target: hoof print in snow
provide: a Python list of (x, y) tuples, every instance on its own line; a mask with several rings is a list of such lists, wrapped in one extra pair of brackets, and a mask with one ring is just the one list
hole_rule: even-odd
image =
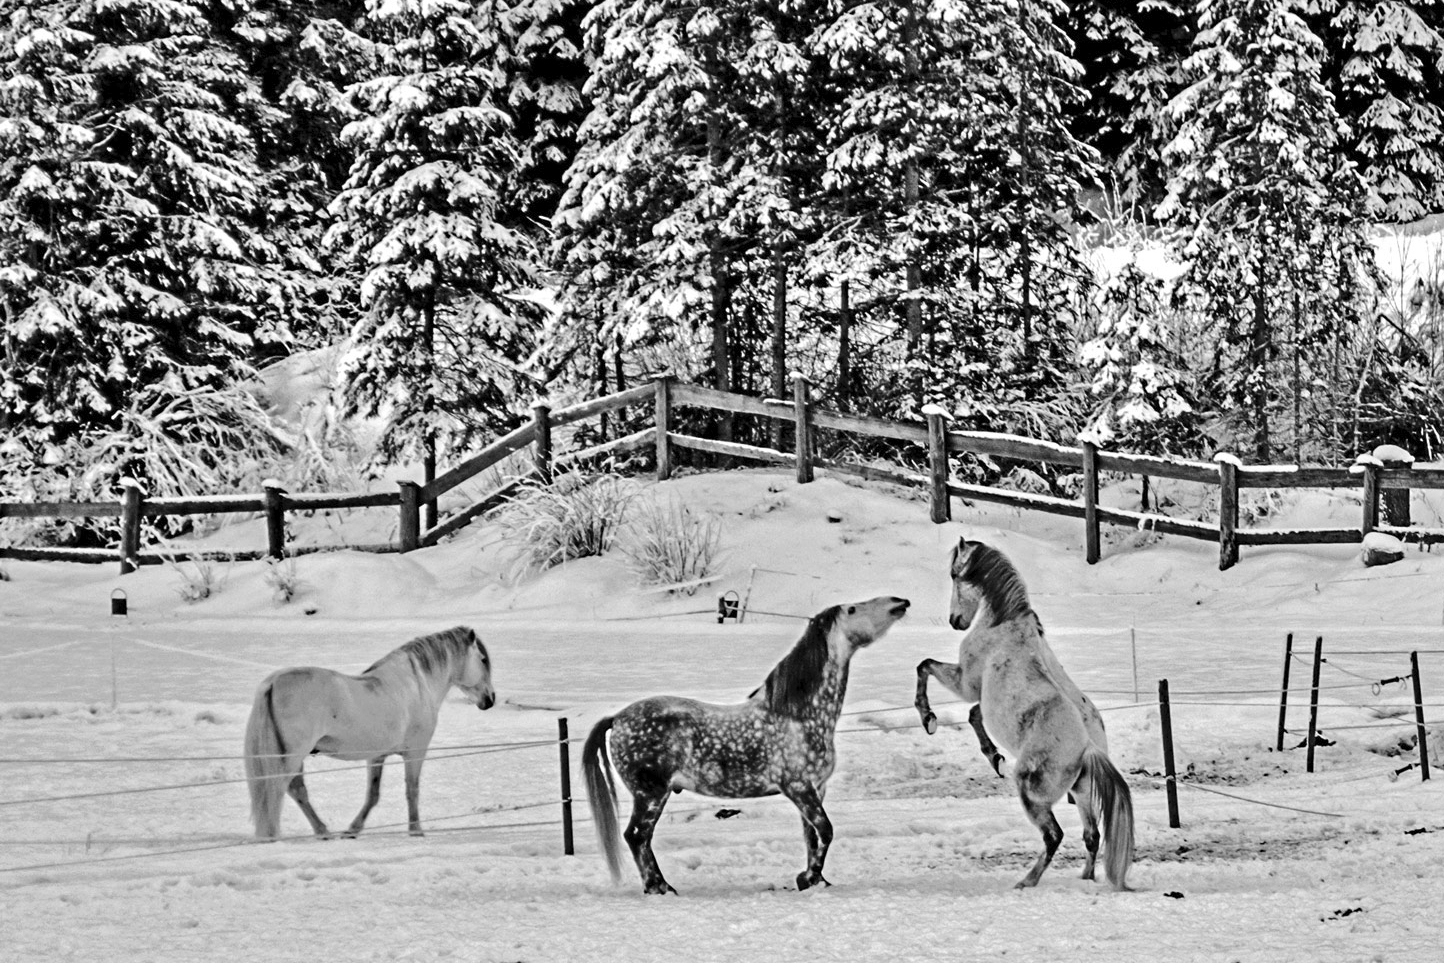
[(828, 522), (834, 524), (842, 522), (843, 516), (841, 512), (833, 510), (828, 512), (826, 516)]
[(1361, 549), (1361, 558), (1366, 567), (1385, 565), (1402, 560), (1405, 553), (1404, 543), (1394, 536), (1380, 532), (1371, 532), (1363, 537)]
[(719, 820), (725, 820), (741, 814), (742, 810), (731, 808), (720, 808), (715, 814), (715, 818)]
[(1185, 898), (1185, 894), (1179, 891), (1168, 891), (1163, 894), (1165, 897), (1173, 899), (1181, 899)]
[(1364, 912), (1363, 907), (1354, 907), (1335, 910), (1329, 917), (1321, 917), (1321, 921), (1327, 921), (1333, 919), (1341, 919), (1354, 914)]

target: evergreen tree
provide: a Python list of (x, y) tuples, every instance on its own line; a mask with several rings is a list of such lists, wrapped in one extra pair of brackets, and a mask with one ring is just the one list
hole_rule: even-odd
[(231, 118), (254, 110), (260, 96), (233, 50), (218, 40), (203, 6), (181, 0), (160, 4), (129, 0), (41, 4), (17, 10), (10, 24), (14, 38), (0, 90), (8, 118), (0, 128), (0, 298), (4, 302), (5, 364), (0, 373), (0, 416), (11, 429), (7, 455), (20, 474), (34, 480), (84, 464), (82, 478), (48, 481), (77, 495), (101, 495), (123, 474), (144, 479), (154, 494), (222, 491), (258, 469), (253, 458), (273, 443), (259, 407), (240, 387), (260, 346), (286, 337), (267, 308), (280, 272), (275, 248), (262, 233), (261, 176), (250, 131)]
[(1348, 324), (1359, 277), (1372, 263), (1363, 220), (1363, 183), (1339, 150), (1340, 119), (1321, 79), (1322, 45), (1288, 0), (1215, 0), (1203, 7), (1206, 18), (1187, 66), (1194, 83), (1169, 106), (1179, 131), (1164, 153), (1172, 172), (1159, 215), (1182, 228), (1183, 254), (1189, 266), (1182, 287), (1213, 326), (1217, 346), (1206, 373), (1206, 388), (1216, 404), (1251, 434), (1254, 458), (1267, 463), (1279, 449), (1277, 423), (1293, 401), (1293, 455), (1302, 457), (1302, 404), (1312, 382), (1327, 370), (1327, 347), (1338, 341)]
[(537, 256), (533, 240), (515, 227), (517, 199), (506, 193), (519, 164), (519, 149), (504, 102), (505, 38), (501, 5), (460, 0), (371, 0), (366, 25), (377, 36), (378, 74), (349, 88), (348, 97), (360, 116), (343, 131), (356, 156), (345, 187), (331, 207), (335, 220), (327, 241), (357, 260), (364, 270), (360, 291), (364, 315), (352, 333), (342, 370), (344, 394), (353, 411), (386, 417), (378, 454), (383, 459), (420, 456), (426, 480), (433, 479), (439, 451), (455, 451), (518, 423), (519, 408), (531, 395), (526, 365), (534, 350), (540, 313), (532, 296)]

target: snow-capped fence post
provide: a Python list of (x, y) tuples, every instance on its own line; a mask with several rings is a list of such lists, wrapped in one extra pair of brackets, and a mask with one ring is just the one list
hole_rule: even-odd
[(1407, 450), (1395, 445), (1382, 445), (1373, 450), (1373, 456), (1380, 464), (1378, 475), (1382, 520), (1384, 524), (1395, 527), (1408, 527), (1410, 523), (1410, 492), (1407, 482), (1400, 484), (1397, 480), (1385, 485), (1384, 471), (1407, 472), (1412, 470), (1415, 459)]
[(124, 575), (136, 571), (139, 566), (140, 527), (143, 498), (143, 492), (139, 482), (132, 478), (125, 478), (120, 481), (122, 486), (121, 501), (120, 564), (120, 574)]
[(1316, 640), (1313, 659), (1309, 717), (1306, 747), (1306, 771), (1310, 773), (1314, 772), (1314, 763), (1318, 710), (1318, 699), (1322, 658), (1322, 649), (1323, 639), (1320, 635)]
[(1427, 739), (1418, 655), (1417, 650), (1410, 653), (1411, 676), (1416, 721), (1417, 743), (1422, 782), (1430, 779)]
[(534, 448), (534, 464), (541, 483), (546, 485), (551, 483), (553, 475), (551, 422), (550, 417), (551, 406), (544, 401), (538, 400), (532, 404), (532, 414), (535, 433), (533, 442)]
[(947, 413), (941, 406), (930, 404), (923, 407), (922, 412), (927, 420), (930, 518), (932, 522), (939, 524), (949, 521), (951, 517), (951, 507), (947, 484), (949, 472), (946, 425)]
[(672, 375), (663, 375), (655, 380), (656, 470), (657, 481), (664, 481), (670, 478), (672, 469), (671, 460), (671, 448), (669, 439), (671, 404), (671, 394), (670, 387), (673, 379)]
[(807, 379), (801, 372), (792, 372), (795, 430), (796, 476), (799, 484), (810, 483), (814, 479), (811, 421), (811, 408), (809, 400), (809, 384)]
[(1293, 633), (1288, 633), (1286, 637), (1284, 660), (1280, 693), (1280, 703), (1277, 734), (1276, 751), (1282, 752), (1284, 747), (1288, 695), (1291, 665), (1293, 658), (1292, 648), (1293, 638)]
[(267, 554), (271, 559), (281, 560), (285, 553), (285, 530), (284, 497), (285, 491), (278, 479), (268, 478), (263, 481), (263, 502), (266, 519), (267, 545)]
[(1363, 454), (1356, 457), (1354, 465), (1350, 469), (1351, 473), (1362, 473), (1363, 479), (1361, 534), (1367, 535), (1376, 530), (1379, 520), (1379, 510), (1380, 472), (1383, 464), (1369, 454)]
[(1171, 709), (1169, 699), (1169, 687), (1167, 679), (1160, 679), (1158, 685), (1161, 731), (1165, 778), (1165, 786), (1170, 828), (1180, 828), (1181, 824), (1179, 813), (1176, 784), (1176, 772), (1171, 721)]
[(416, 482), (401, 479), (398, 483), (400, 502), (400, 510), (398, 532), (399, 551), (404, 553), (416, 550), (420, 545), (420, 514), (421, 488)]
[(1238, 562), (1237, 530), (1239, 510), (1238, 485), (1238, 470), (1240, 463), (1237, 457), (1229, 453), (1220, 452), (1213, 457), (1218, 467), (1220, 491), (1219, 498), (1219, 570), (1227, 570)]
[(563, 839), (564, 855), (574, 855), (574, 842), (570, 777), (568, 721), (566, 717), (559, 717), (558, 724)]
[(1087, 563), (1095, 564), (1101, 559), (1101, 544), (1098, 511), (1099, 481), (1098, 460), (1098, 448), (1092, 437), (1079, 437), (1079, 441), (1083, 454), (1083, 488), (1085, 531), (1085, 555)]

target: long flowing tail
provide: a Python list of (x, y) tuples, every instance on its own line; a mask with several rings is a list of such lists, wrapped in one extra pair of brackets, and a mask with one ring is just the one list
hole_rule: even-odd
[(272, 681), (268, 679), (258, 690), (246, 727), (244, 747), (244, 762), (251, 802), (251, 816), (258, 838), (276, 838), (279, 834), (280, 809), (287, 788), (285, 750), (274, 716), (272, 701)]
[(1102, 750), (1091, 745), (1084, 753), (1083, 770), (1089, 785), (1091, 798), (1089, 802), (1095, 813), (1099, 814), (1104, 844), (1104, 867), (1107, 878), (1115, 890), (1127, 890), (1126, 877), (1134, 856), (1134, 817), (1131, 792), (1121, 773)]
[(613, 727), (614, 716), (605, 716), (596, 723), (584, 744), (582, 752), (582, 767), (587, 786), (589, 804), (601, 848), (614, 883), (620, 882), (622, 869), (621, 842), (618, 829), (616, 793), (606, 743), (606, 734)]

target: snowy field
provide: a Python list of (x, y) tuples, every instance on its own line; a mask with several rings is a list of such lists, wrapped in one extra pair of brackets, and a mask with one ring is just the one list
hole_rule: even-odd
[[(1098, 566), (1083, 564), (1080, 524), (980, 506), (955, 508), (955, 523), (930, 525), (925, 503), (896, 492), (758, 471), (681, 478), (664, 487), (725, 516), (725, 576), (690, 598), (643, 592), (618, 560), (582, 560), (517, 586), (502, 578), (495, 534), (480, 526), (449, 544), (402, 557), (339, 553), (300, 559), (301, 596), (285, 606), (270, 599), (262, 563), (235, 564), (218, 595), (195, 605), (180, 601), (176, 571), (8, 562), (0, 589), (0, 959), (184, 961), (229, 957), (258, 960), (664, 961), (1020, 959), (1025, 960), (1437, 960), (1444, 928), (1444, 775), (1423, 784), (1410, 748), (1407, 687), (1372, 683), (1408, 673), (1408, 650), (1419, 649), (1427, 714), (1444, 719), (1444, 558), (1412, 550), (1402, 563), (1366, 571), (1352, 548), (1245, 549), (1239, 566), (1220, 574), (1213, 545), (1115, 531)], [(735, 702), (755, 686), (800, 632), (795, 615), (882, 593), (910, 596), (914, 614), (855, 662), (827, 806), (837, 831), (823, 892), (791, 889), (804, 858), (798, 815), (788, 802), (674, 796), (655, 837), (658, 856), (679, 897), (643, 897), (635, 874), (611, 886), (581, 798), (576, 805), (576, 856), (562, 855), (556, 719), (581, 737), (599, 716), (643, 695), (667, 692)], [(1113, 756), (1132, 784), (1140, 824), (1132, 893), (1080, 881), (1079, 819), (1063, 805), (1064, 848), (1037, 890), (1013, 891), (1041, 844), (1006, 783), (992, 775), (965, 728), (924, 735), (910, 706), (918, 659), (956, 657), (957, 634), (946, 628), (946, 551), (962, 533), (1003, 547), (1023, 572), (1060, 660), (1105, 710)], [(492, 652), (499, 705), (483, 714), (454, 695), (444, 709), (422, 783), (423, 840), (406, 837), (400, 769), (389, 769), (367, 831), (357, 840), (315, 841), (288, 800), (281, 843), (252, 843), (239, 749), (251, 694), (270, 669), (310, 663), (357, 671), (407, 638), (459, 624), (475, 626)], [(1317, 634), (1326, 638), (1320, 724), (1329, 741), (1307, 774), (1302, 749), (1273, 752), (1284, 636), (1307, 655)], [(361, 804), (364, 778), (351, 764), (313, 761), (308, 785), (320, 814), (342, 826)], [(1156, 692), (1160, 677), (1171, 685), (1183, 828), (1168, 828)], [(1319, 524), (1357, 516), (1358, 502), (1310, 495), (1269, 524)], [(743, 590), (754, 565), (753, 617), (719, 627), (709, 610), (722, 589)], [(1295, 663), (1290, 729), (1304, 728), (1308, 665)], [(259, 522), (215, 536), (235, 548), (262, 540)], [(129, 616), (109, 616), (110, 592), (126, 591)], [(1444, 728), (1433, 727), (1430, 745), (1438, 768)], [(947, 705), (943, 721), (962, 721), (967, 707)], [(583, 794), (574, 745), (572, 785)]]

